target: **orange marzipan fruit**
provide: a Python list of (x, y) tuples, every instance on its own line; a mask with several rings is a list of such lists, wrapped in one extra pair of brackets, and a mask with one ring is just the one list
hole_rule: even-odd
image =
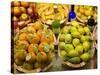
[(19, 36), (19, 40), (27, 40), (27, 33), (21, 33)]
[(43, 48), (43, 43), (40, 43), (38, 49), (39, 47), (39, 51), (44, 51)]
[(36, 56), (34, 52), (31, 52), (33, 59), (36, 60)]
[(40, 40), (39, 36), (36, 36), (32, 41), (33, 45), (35, 43), (38, 43)]
[(41, 42), (49, 43), (50, 40), (48, 40), (50, 39), (44, 36), (41, 37)]
[(47, 56), (45, 52), (40, 52), (42, 56), (44, 62), (45, 60), (46, 62)]
[(37, 34), (41, 40), (42, 34), (42, 30), (38, 30), (37, 33)]
[(28, 48), (28, 52), (34, 52), (34, 47), (33, 49), (34, 44), (30, 44)]

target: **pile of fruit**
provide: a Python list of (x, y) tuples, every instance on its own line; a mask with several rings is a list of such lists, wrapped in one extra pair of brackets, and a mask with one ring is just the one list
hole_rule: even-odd
[[(64, 61), (66, 62), (67, 61), (73, 64), (79, 64), (82, 62), (87, 62), (91, 59), (92, 55), (92, 50), (91, 50), (93, 46), (92, 45), (93, 41), (92, 40), (92, 34), (89, 28), (85, 23), (83, 24), (81, 24), (77, 21), (76, 20), (71, 22), (70, 25), (66, 25), (69, 23), (67, 23), (69, 19), (69, 15), (68, 15), (71, 10), (71, 5), (62, 4), (46, 3), (38, 3), (30, 2), (16, 1), (12, 1), (11, 4), (11, 20), (12, 32), (16, 32), (15, 33), (14, 35), (12, 34), (12, 40), (14, 39), (14, 49), (12, 47), (12, 55), (14, 55), (14, 62), (12, 63), (27, 70), (33, 70), (39, 68), (43, 69), (49, 65), (51, 64), (53, 58), (54, 52), (54, 44), (58, 45), (59, 51), (58, 49), (59, 54), (63, 60)], [(93, 17), (94, 20), (97, 20), (97, 13), (95, 9), (94, 8), (96, 7), (88, 6), (82, 6), (76, 5), (75, 8), (75, 12), (77, 17), (83, 20), (88, 20), (88, 18)], [(54, 34), (57, 36), (58, 40), (55, 40), (55, 38)], [(71, 14), (72, 16), (74, 15), (72, 14)], [(59, 35), (59, 36), (56, 35), (60, 34)], [(59, 39), (59, 43), (58, 41)], [(14, 50), (14, 54), (13, 53)], [(13, 59), (13, 56), (12, 57)], [(58, 57), (59, 59), (59, 56)], [(14, 36), (14, 38), (13, 37)]]
[(82, 20), (87, 20), (92, 16), (95, 20), (97, 17), (96, 13), (97, 15), (97, 13), (95, 8), (91, 6), (86, 6), (82, 5), (84, 6), (80, 5), (82, 6), (77, 5), (76, 7), (75, 5), (75, 10), (77, 17), (81, 19)]
[(13, 44), (15, 45), (14, 50), (14, 57), (15, 63), (17, 66), (21, 66), (26, 69), (29, 70), (35, 69), (38, 68), (43, 68), (49, 64), (51, 63), (53, 55), (54, 45), (54, 36), (51, 30), (49, 29), (48, 28), (48, 27), (42, 24), (40, 24), (42, 23), (38, 21), (34, 23), (31, 23), (31, 25), (24, 28), (20, 30), (20, 32), (16, 34), (15, 38), (14, 39), (15, 43)]
[(11, 6), (11, 17), (12, 21), (11, 19), (12, 23), (12, 28), (17, 29), (21, 29), (26, 26), (27, 26), (28, 23), (36, 21), (38, 18), (38, 14), (36, 12), (36, 8), (35, 10), (36, 6), (35, 3), (31, 2), (26, 2), (20, 1), (22, 2), (18, 1), (12, 1)]
[(59, 4), (55, 4), (49, 3), (50, 4), (44, 3), (38, 3), (37, 6), (37, 11), (43, 22), (48, 23), (46, 24), (51, 24), (55, 19), (58, 20), (62, 21), (61, 22), (61, 23), (65, 21), (66, 19), (67, 21), (68, 16), (68, 12), (69, 10), (67, 5), (63, 4), (64, 5)]
[(59, 48), (60, 52), (59, 50), (61, 58), (65, 61), (67, 61), (73, 64), (80, 64), (82, 62), (88, 62), (90, 59), (92, 55), (91, 56), (92, 43), (91, 32), (88, 26), (86, 25), (82, 25), (80, 24), (76, 21), (72, 21), (70, 25), (69, 26), (65, 26), (62, 30), (59, 36)]

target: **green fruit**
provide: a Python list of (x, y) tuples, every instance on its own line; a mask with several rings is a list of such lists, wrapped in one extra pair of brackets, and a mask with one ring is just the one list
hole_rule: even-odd
[(66, 44), (65, 47), (66, 52), (68, 52), (72, 50), (74, 50), (74, 48), (72, 44)]
[(27, 37), (28, 41), (31, 43), (34, 37), (33, 34), (28, 34)]
[(17, 47), (16, 45), (17, 49), (25, 49), (26, 50), (27, 49), (29, 44), (28, 43), (27, 41), (19, 41), (18, 39), (17, 43)]
[(58, 20), (54, 20), (52, 23), (52, 28), (59, 28), (60, 26), (60, 21)]
[(32, 70), (33, 69), (33, 65), (25, 62), (22, 67), (28, 70)]
[(50, 50), (54, 50), (54, 45), (52, 44), (50, 44)]
[(83, 42), (83, 48), (85, 52), (89, 51), (90, 47), (90, 43), (88, 41), (84, 41), (86, 42)]
[(84, 28), (83, 27), (79, 27), (78, 30), (80, 34), (84, 34)]
[(21, 51), (16, 51), (14, 58), (20, 60), (20, 61), (24, 61), (26, 56), (26, 51), (24, 50), (19, 50)]
[(91, 36), (87, 35), (86, 37), (87, 41), (91, 41), (92, 40)]
[(68, 56), (71, 57), (77, 57), (79, 55), (78, 51), (74, 50), (72, 50), (68, 52)]
[(68, 60), (69, 58), (67, 55), (66, 51), (62, 50), (60, 52), (61, 57), (65, 60)]
[(76, 38), (80, 38), (80, 33), (78, 31), (71, 33), (72, 35), (72, 37)]
[(84, 61), (86, 62), (90, 60), (90, 54), (89, 53), (85, 53), (81, 55), (80, 58)]
[(72, 33), (77, 31), (77, 28), (72, 26), (70, 29), (71, 34)]
[(60, 42), (59, 45), (60, 50), (61, 49), (65, 49), (65, 43), (64, 42)]
[(67, 55), (66, 51), (62, 50), (61, 49), (60, 53), (62, 57), (66, 57)]
[(82, 54), (83, 52), (83, 46), (81, 45), (77, 45), (79, 46), (76, 46), (75, 50), (78, 51), (79, 54)]
[(75, 47), (80, 44), (80, 40), (76, 38), (74, 39), (73, 39), (72, 43), (74, 46)]
[(74, 57), (68, 60), (70, 63), (76, 64), (79, 64), (81, 60), (80, 59), (79, 57)]
[(69, 31), (68, 28), (64, 27), (62, 30), (62, 34), (66, 34), (70, 32)]
[(43, 59), (41, 54), (39, 52), (37, 55), (37, 60), (38, 62), (42, 62)]
[(72, 38), (71, 34), (66, 34), (65, 43), (71, 43), (72, 39)]
[(61, 34), (59, 40), (60, 41), (64, 42), (65, 40), (66, 35), (65, 34)]
[(87, 35), (89, 35), (91, 33), (89, 28), (88, 27), (84, 27), (84, 30)]
[(34, 46), (33, 47), (36, 54), (38, 53), (38, 44), (34, 44)]
[(83, 42), (87, 41), (87, 40), (86, 36), (82, 35), (81, 38), (81, 42)]
[(50, 45), (49, 44), (45, 44), (44, 46), (44, 50), (45, 52), (49, 52), (50, 50)]
[(51, 62), (53, 58), (53, 56), (51, 52), (50, 51), (47, 55), (47, 62)]
[(58, 28), (54, 28), (52, 29), (53, 33), (57, 34), (60, 33), (60, 27)]
[(79, 27), (79, 23), (77, 21), (73, 21), (72, 20), (71, 25), (75, 27)]
[(48, 53), (43, 52), (39, 52), (37, 55), (37, 61), (40, 63), (46, 62), (47, 60), (47, 55)]

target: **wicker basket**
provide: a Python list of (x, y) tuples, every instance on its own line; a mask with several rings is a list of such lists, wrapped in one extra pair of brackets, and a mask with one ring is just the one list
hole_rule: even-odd
[[(85, 66), (86, 64), (86, 62), (83, 62), (83, 61), (78, 64), (74, 64), (69, 62), (70, 61), (64, 61), (61, 56), (60, 53), (60, 49), (58, 45), (58, 53), (59, 57), (63, 60), (63, 63), (61, 64), (68, 66), (72, 68), (80, 68)], [(95, 50), (94, 41), (93, 41), (93, 44), (91, 52), (92, 56), (91, 54), (91, 58), (94, 56), (95, 52)], [(59, 38), (61, 34), (62, 33), (60, 33), (57, 40), (59, 44)], [(80, 23), (78, 23), (84, 26), (86, 24)], [(66, 24), (68, 25), (69, 26), (70, 26), (70, 22)], [(92, 36), (92, 40), (94, 40), (94, 39), (93, 38)], [(93, 35), (93, 34), (92, 33), (92, 35)]]

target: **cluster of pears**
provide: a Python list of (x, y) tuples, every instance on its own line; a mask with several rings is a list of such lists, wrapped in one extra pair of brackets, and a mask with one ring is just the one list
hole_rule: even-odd
[(91, 32), (88, 26), (84, 26), (80, 25), (77, 21), (72, 21), (70, 26), (65, 26), (62, 30), (59, 36), (59, 42), (60, 56), (61, 56), (63, 60), (68, 61), (71, 63), (76, 64), (78, 64), (83, 61), (86, 62), (88, 62), (90, 60), (91, 56), (90, 52), (91, 50), (92, 45)]
[(83, 20), (88, 20), (86, 19), (90, 18), (90, 16), (96, 17), (96, 13), (95, 10), (92, 9), (96, 7), (88, 6), (83, 6), (85, 5), (81, 6), (76, 5), (75, 7), (75, 11), (78, 17)]

